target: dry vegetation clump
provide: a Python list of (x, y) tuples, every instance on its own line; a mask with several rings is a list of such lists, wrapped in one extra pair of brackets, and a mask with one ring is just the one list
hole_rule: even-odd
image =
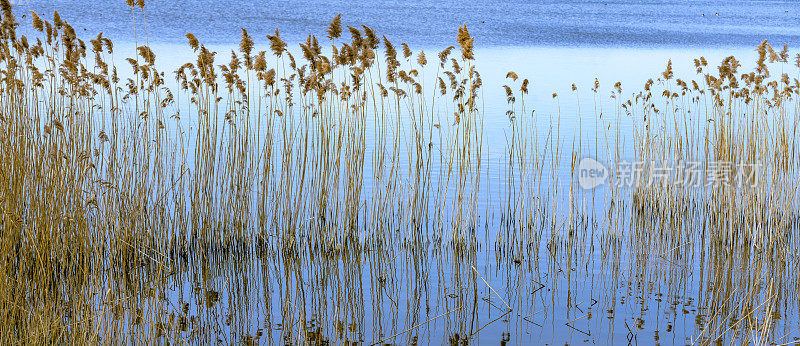
[[(695, 295), (698, 340), (781, 340), (776, 330), (798, 305), (797, 174), (797, 128), (800, 117), (800, 82), (786, 73), (770, 73), (800, 67), (800, 54), (791, 65), (787, 48), (777, 51), (765, 42), (759, 46), (755, 72), (744, 72), (734, 56), (712, 69), (704, 58), (696, 59), (696, 80), (676, 79), (670, 61), (662, 75), (630, 95), (617, 83), (607, 100), (597, 80), (590, 91), (594, 101), (590, 119), (580, 107), (582, 88), (571, 86), (577, 110), (576, 131), (562, 129), (562, 104), (574, 99), (553, 94), (554, 113), (540, 116), (525, 100), (532, 83), (510, 71), (506, 77), (508, 134), (502, 159), (492, 163), (484, 136), (483, 81), (475, 63), (474, 40), (465, 26), (458, 28), (456, 44), (432, 56), (392, 42), (368, 27), (345, 27), (336, 15), (321, 41), (312, 34), (294, 51), (276, 31), (262, 43), (242, 28), (239, 49), (226, 53), (210, 51), (194, 34), (185, 35), (195, 56), (174, 71), (161, 71), (154, 51), (136, 38), (136, 56), (116, 57), (113, 42), (101, 34), (85, 43), (56, 11), (50, 21), (31, 12), (33, 35), (23, 36), (8, 0), (0, 0), (0, 267), (7, 273), (0, 281), (0, 342), (20, 344), (122, 342), (137, 340), (256, 343), (279, 330), (282, 342), (381, 341), (397, 337), (414, 341), (419, 327), (447, 318), (449, 343), (465, 343), (487, 325), (474, 324), (478, 302), (499, 298), (509, 312), (528, 299), (506, 302), (474, 266), (492, 238), (497, 261), (530, 274), (537, 295), (544, 286), (568, 291), (566, 311), (582, 305), (574, 293), (579, 269), (597, 265), (614, 293), (623, 278), (642, 287), (664, 284), (670, 295)], [(631, 158), (646, 165), (629, 187), (613, 185), (599, 193), (579, 187), (581, 159), (590, 156), (610, 162), (612, 182), (626, 177), (620, 167)], [(373, 308), (395, 316), (407, 301), (407, 326), (366, 334), (364, 317), (364, 309)], [(699, 175), (652, 179), (652, 173), (663, 167), (681, 167), (700, 162)], [(440, 296), (440, 315), (419, 315), (428, 293)], [(584, 291), (613, 315), (616, 296)], [(427, 283), (436, 276), (450, 286), (429, 293)], [(146, 9), (143, 1), (127, 1), (132, 13)], [(491, 293), (478, 299), (478, 287)], [(360, 291), (367, 280), (374, 291)], [(690, 282), (701, 287), (685, 293)]]

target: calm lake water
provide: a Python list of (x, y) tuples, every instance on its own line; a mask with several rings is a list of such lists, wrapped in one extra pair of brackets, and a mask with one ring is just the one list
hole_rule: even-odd
[[(665, 269), (662, 265), (634, 266), (640, 254), (626, 251), (613, 265), (606, 264), (593, 233), (584, 229), (582, 250), (567, 251), (554, 257), (533, 250), (504, 248), (493, 204), (486, 202), (485, 228), (476, 233), (474, 258), (465, 259), (432, 241), (417, 249), (398, 240), (386, 256), (368, 253), (355, 259), (341, 259), (300, 264), (303, 270), (292, 272), (288, 263), (272, 263), (269, 256), (252, 260), (256, 265), (241, 267), (231, 263), (205, 264), (178, 277), (169, 296), (177, 302), (191, 301), (197, 294), (194, 282), (200, 274), (221, 294), (219, 313), (206, 318), (223, 320), (234, 314), (241, 324), (219, 327), (225, 344), (262, 329), (276, 340), (261, 339), (261, 344), (280, 344), (281, 330), (299, 328), (282, 318), (282, 311), (300, 309), (283, 295), (286, 291), (304, 297), (302, 314), (313, 332), (317, 326), (327, 335), (339, 335), (333, 342), (353, 341), (369, 344), (399, 333), (398, 338), (385, 341), (401, 344), (467, 343), (506, 344), (692, 344), (708, 316), (696, 305), (703, 295), (704, 269), (692, 260), (682, 267)], [(712, 67), (731, 54), (743, 60), (743, 70), (752, 70), (756, 45), (767, 39), (776, 46), (800, 46), (800, 2), (792, 1), (502, 1), (498, 2), (464, 1), (171, 1), (147, 1), (146, 16), (137, 11), (135, 17), (137, 41), (151, 45), (163, 70), (172, 71), (195, 56), (183, 35), (190, 32), (223, 56), (237, 47), (242, 27), (255, 37), (257, 50), (267, 48), (266, 36), (277, 28), (294, 49), (310, 33), (322, 39), (329, 20), (341, 12), (344, 25), (368, 25), (395, 42), (408, 42), (414, 50), (435, 52), (455, 43), (456, 29), (465, 23), (475, 38), (477, 66), (484, 79), (483, 100), (489, 181), (501, 180), (500, 164), (509, 134), (504, 89), (508, 70), (531, 80), (531, 96), (526, 101), (543, 120), (561, 116), (561, 131), (571, 136), (585, 130), (587, 147), (595, 130), (596, 100), (590, 90), (596, 78), (601, 84), (600, 95), (608, 95), (617, 81), (630, 92), (641, 90), (647, 78), (657, 78), (670, 58), (677, 75), (695, 77), (693, 59), (704, 55)], [(123, 0), (107, 1), (19, 0), (15, 9), (19, 17), (32, 10), (47, 18), (56, 10), (88, 39), (100, 32), (117, 42), (120, 56), (133, 55), (134, 18)], [(466, 302), (459, 289), (475, 290)], [(420, 326), (414, 338), (401, 332)], [(800, 335), (789, 327), (798, 324), (790, 322), (784, 333)], [(553, 101), (552, 92), (562, 95), (563, 102)], [(32, 30), (26, 17), (21, 30)], [(461, 279), (475, 284), (461, 289)], [(320, 284), (320, 276), (337, 283)], [(796, 320), (796, 311), (782, 317)], [(532, 246), (548, 248), (545, 240)], [(573, 83), (579, 88), (577, 94), (570, 91)], [(520, 262), (532, 252), (538, 255)], [(506, 315), (506, 303), (513, 311)], [(579, 119), (593, 120), (580, 125)], [(580, 195), (585, 201), (593, 195)]]
[[(239, 41), (239, 27), (246, 28), (254, 37), (261, 38), (279, 28), (288, 41), (301, 41), (310, 33), (320, 34), (335, 15), (342, 12), (344, 25), (368, 25), (394, 41), (409, 43), (418, 48), (446, 46), (452, 44), (456, 28), (465, 23), (469, 27), (478, 47), (528, 47), (532, 46), (585, 47), (589, 46), (661, 48), (668, 47), (723, 47), (738, 46), (753, 47), (766, 38), (777, 45), (800, 43), (800, 4), (794, 1), (618, 1), (608, 0), (586, 1), (424, 1), (221, 1), (147, 0), (148, 31), (151, 43), (185, 43), (183, 35), (190, 31), (204, 42), (222, 44)], [(114, 1), (18, 0), (20, 14), (30, 9), (45, 14), (57, 10), (79, 30), (85, 29), (91, 33), (103, 32), (115, 40), (129, 40), (132, 36), (132, 15), (122, 0)]]

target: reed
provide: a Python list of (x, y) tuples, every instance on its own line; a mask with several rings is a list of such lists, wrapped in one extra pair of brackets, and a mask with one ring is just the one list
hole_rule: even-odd
[[(119, 59), (112, 41), (101, 34), (85, 43), (56, 11), (51, 21), (31, 12), (32, 35), (22, 35), (9, 0), (0, 0), (0, 181), (0, 265), (7, 273), (0, 282), (0, 339), (3, 343), (198, 342), (294, 343), (416, 341), (429, 325), (441, 324), (445, 343), (466, 343), (502, 317), (530, 324), (547, 305), (564, 307), (568, 328), (607, 328), (610, 336), (629, 322), (598, 326), (584, 310), (599, 304), (611, 319), (629, 297), (693, 307), (697, 326), (684, 334), (702, 343), (734, 340), (783, 342), (798, 304), (797, 217), (797, 128), (800, 117), (800, 82), (786, 70), (800, 71), (800, 54), (792, 65), (787, 48), (776, 50), (766, 42), (759, 45), (755, 71), (745, 73), (734, 56), (712, 69), (704, 57), (695, 60), (697, 75), (691, 80), (676, 77), (670, 60), (662, 74), (631, 94), (615, 83), (606, 97), (598, 79), (591, 88), (592, 106), (581, 105), (585, 90), (573, 83), (574, 107), (561, 107), (573, 98), (552, 94), (552, 113), (538, 112), (526, 101), (532, 82), (508, 71), (504, 85), (507, 107), (504, 120), (486, 113), (473, 38), (466, 26), (458, 27), (455, 44), (432, 56), (395, 43), (366, 26), (343, 26), (341, 15), (334, 17), (321, 41), (311, 34), (297, 48), (286, 43), (277, 30), (262, 41), (241, 28), (241, 43), (232, 52), (213, 52), (192, 34), (185, 35), (194, 57), (171, 72), (164, 72), (146, 38), (134, 37), (134, 56)], [(580, 161), (589, 155), (608, 164), (612, 184), (603, 190), (582, 190)], [(487, 121), (507, 121), (503, 157), (493, 161), (483, 134)], [(147, 30), (144, 1), (128, 1), (135, 27), (141, 17)], [(498, 282), (478, 259), (507, 272)], [(630, 160), (643, 163), (634, 177), (625, 169)], [(682, 167), (684, 175), (660, 175), (666, 167)], [(503, 313), (484, 319), (484, 304)], [(403, 323), (384, 321), (403, 311)]]

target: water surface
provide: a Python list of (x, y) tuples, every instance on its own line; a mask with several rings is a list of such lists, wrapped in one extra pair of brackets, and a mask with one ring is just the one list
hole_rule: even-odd
[[(239, 41), (239, 28), (244, 28), (259, 39), (279, 28), (288, 41), (300, 42), (309, 34), (321, 36), (331, 18), (342, 12), (343, 24), (354, 26), (367, 25), (396, 42), (406, 42), (418, 47), (442, 47), (452, 44), (456, 29), (464, 23), (469, 27), (479, 47), (512, 46), (583, 47), (587, 46), (626, 47), (708, 47), (754, 46), (766, 39), (777, 44), (797, 44), (800, 40), (800, 4), (793, 1), (729, 1), (713, 0), (691, 1), (625, 1), (615, 0), (565, 1), (554, 0), (536, 1), (388, 1), (307, 1), (149, 0), (145, 16), (137, 15), (137, 32), (142, 39), (146, 16), (147, 38), (152, 42), (183, 43), (186, 32), (192, 32), (204, 42), (221, 44)], [(132, 40), (133, 16), (122, 0), (54, 1), (19, 0), (18, 13), (30, 10), (46, 14), (56, 10), (69, 20), (77, 30), (92, 33), (102, 32), (116, 40)]]

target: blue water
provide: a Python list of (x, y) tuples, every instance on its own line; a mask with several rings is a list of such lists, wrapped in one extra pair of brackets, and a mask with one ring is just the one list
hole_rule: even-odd
[[(148, 0), (146, 4), (147, 36), (150, 42), (185, 42), (184, 35), (190, 31), (207, 44), (238, 42), (241, 27), (247, 29), (254, 37), (262, 39), (277, 28), (289, 42), (304, 40), (307, 34), (316, 34), (321, 38), (328, 23), (337, 13), (342, 13), (343, 24), (353, 26), (367, 25), (394, 41), (405, 42), (420, 47), (452, 45), (458, 27), (465, 23), (475, 37), (477, 47), (510, 46), (558, 46), (709, 47), (754, 46), (766, 38), (777, 45), (800, 43), (800, 3), (795, 1), (627, 1), (599, 0), (577, 1), (550, 0), (538, 1), (415, 1), (361, 0), (351, 1), (285, 0), (281, 1), (181, 0)], [(48, 17), (55, 9), (78, 30), (94, 34), (101, 32), (116, 40), (132, 39), (133, 19), (131, 12), (123, 0), (95, 0), (81, 1), (59, 0), (18, 0), (17, 10), (20, 16), (31, 9)], [(144, 19), (139, 13), (137, 21), (139, 35), (144, 35)]]

